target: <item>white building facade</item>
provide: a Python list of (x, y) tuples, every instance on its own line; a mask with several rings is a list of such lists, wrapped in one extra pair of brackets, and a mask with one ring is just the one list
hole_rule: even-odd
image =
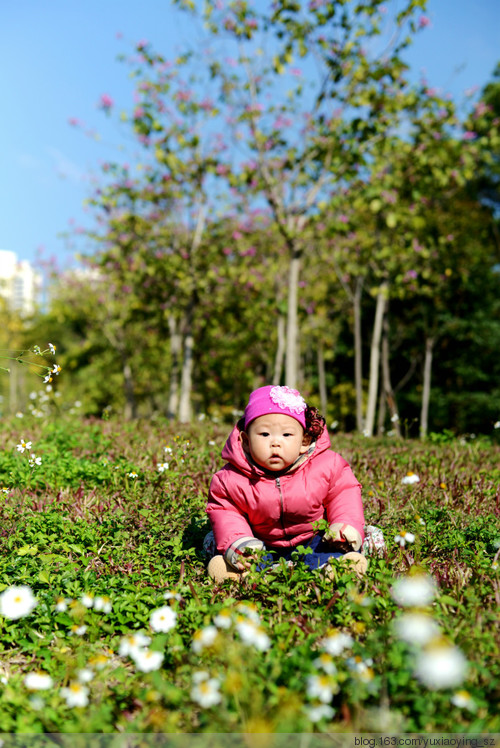
[(33, 314), (40, 299), (42, 281), (41, 274), (36, 271), (27, 260), (19, 260), (14, 252), (6, 250), (0, 250), (0, 294), (6, 301), (10, 308), (24, 316), (29, 316)]

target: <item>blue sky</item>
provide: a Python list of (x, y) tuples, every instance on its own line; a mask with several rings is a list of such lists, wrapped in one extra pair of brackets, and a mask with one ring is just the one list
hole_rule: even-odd
[[(58, 237), (75, 225), (89, 224), (89, 218), (82, 206), (90, 188), (89, 174), (98, 172), (100, 161), (119, 156), (124, 143), (123, 132), (113, 120), (104, 118), (97, 105), (101, 94), (108, 93), (122, 108), (128, 108), (132, 102), (127, 66), (117, 61), (117, 54), (129, 52), (133, 43), (145, 39), (167, 57), (192, 38), (193, 29), (188, 19), (171, 9), (169, 0), (20, 0), (15, 2), (0, 0), (0, 80), (2, 100), (0, 123), (0, 248), (15, 251), (19, 258), (36, 262), (41, 247), (43, 257), (56, 256), (61, 267), (72, 263), (72, 252), (64, 238)], [(407, 57), (417, 79), (423, 70), (429, 84), (451, 94), (460, 102), (465, 90), (487, 83), (500, 57), (500, 0), (428, 0), (427, 14), (432, 24), (419, 35)], [(68, 121), (73, 116), (101, 134), (100, 141), (84, 135), (81, 129), (71, 127)]]

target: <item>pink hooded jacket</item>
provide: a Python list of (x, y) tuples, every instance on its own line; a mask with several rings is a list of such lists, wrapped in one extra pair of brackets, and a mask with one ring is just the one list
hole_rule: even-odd
[(228, 463), (213, 476), (210, 486), (207, 508), (219, 553), (225, 554), (236, 540), (246, 538), (258, 538), (268, 547), (290, 547), (305, 542), (316, 534), (311, 524), (324, 517), (330, 524), (339, 522), (351, 525), (364, 537), (364, 519), (360, 486), (347, 462), (331, 449), (330, 439), (326, 427), (295, 469), (288, 473), (274, 475), (250, 462), (242, 447), (239, 428), (235, 426), (223, 448), (222, 457)]

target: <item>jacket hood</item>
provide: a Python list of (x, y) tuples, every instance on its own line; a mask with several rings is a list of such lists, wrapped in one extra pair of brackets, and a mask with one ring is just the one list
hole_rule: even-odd
[[(264, 476), (272, 475), (272, 472), (264, 469), (252, 462), (243, 449), (238, 426), (236, 425), (230, 434), (222, 450), (222, 458), (243, 473), (249, 476)], [(321, 434), (316, 441), (312, 443), (308, 451), (302, 457), (304, 458), (296, 465), (298, 467), (311, 459), (331, 448), (331, 442), (326, 425)], [(280, 471), (280, 475), (287, 471)]]

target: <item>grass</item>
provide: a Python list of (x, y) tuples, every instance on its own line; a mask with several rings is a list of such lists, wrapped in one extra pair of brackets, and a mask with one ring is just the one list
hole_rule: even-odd
[[(201, 547), (208, 528), (204, 510), (210, 475), (221, 466), (220, 451), (229, 429), (206, 422), (176, 430), (166, 422), (88, 422), (71, 418), (42, 422), (26, 418), (3, 423), (0, 459), (0, 594), (16, 586), (28, 586), (38, 602), (30, 613), (16, 619), (0, 614), (0, 732), (128, 732), (247, 732), (500, 732), (497, 710), (500, 678), (498, 658), (500, 446), (486, 441), (434, 436), (426, 442), (375, 440), (340, 435), (333, 438), (334, 448), (348, 459), (363, 487), (366, 522), (383, 528), (388, 548), (383, 557), (373, 557), (363, 580), (337, 563), (331, 580), (310, 572), (300, 563), (261, 575), (254, 571), (244, 582), (216, 585), (207, 577)], [(395, 579), (413, 577), (417, 571), (431, 576), (438, 590), (424, 611), (441, 636), (429, 644), (418, 644), (409, 627), (408, 612), (393, 599)], [(453, 655), (467, 665), (464, 673), (437, 689), (417, 675), (429, 658), (443, 655), (451, 673)], [(127, 653), (123, 638), (141, 632), (149, 638), (148, 652)], [(25, 676), (36, 671), (50, 676), (50, 686), (42, 691), (28, 688)], [(403, 549), (393, 539), (402, 530), (416, 535)], [(165, 631), (153, 629), (151, 614), (159, 609)], [(408, 486), (401, 482), (408, 471), (418, 474), (420, 481)], [(337, 633), (349, 634), (348, 645), (336, 655), (340, 641)], [(33, 442), (30, 450), (16, 450), (22, 439)], [(41, 458), (41, 465), (30, 465), (31, 453)], [(393, 621), (402, 620), (403, 636)], [(83, 684), (82, 669), (91, 680)]]

